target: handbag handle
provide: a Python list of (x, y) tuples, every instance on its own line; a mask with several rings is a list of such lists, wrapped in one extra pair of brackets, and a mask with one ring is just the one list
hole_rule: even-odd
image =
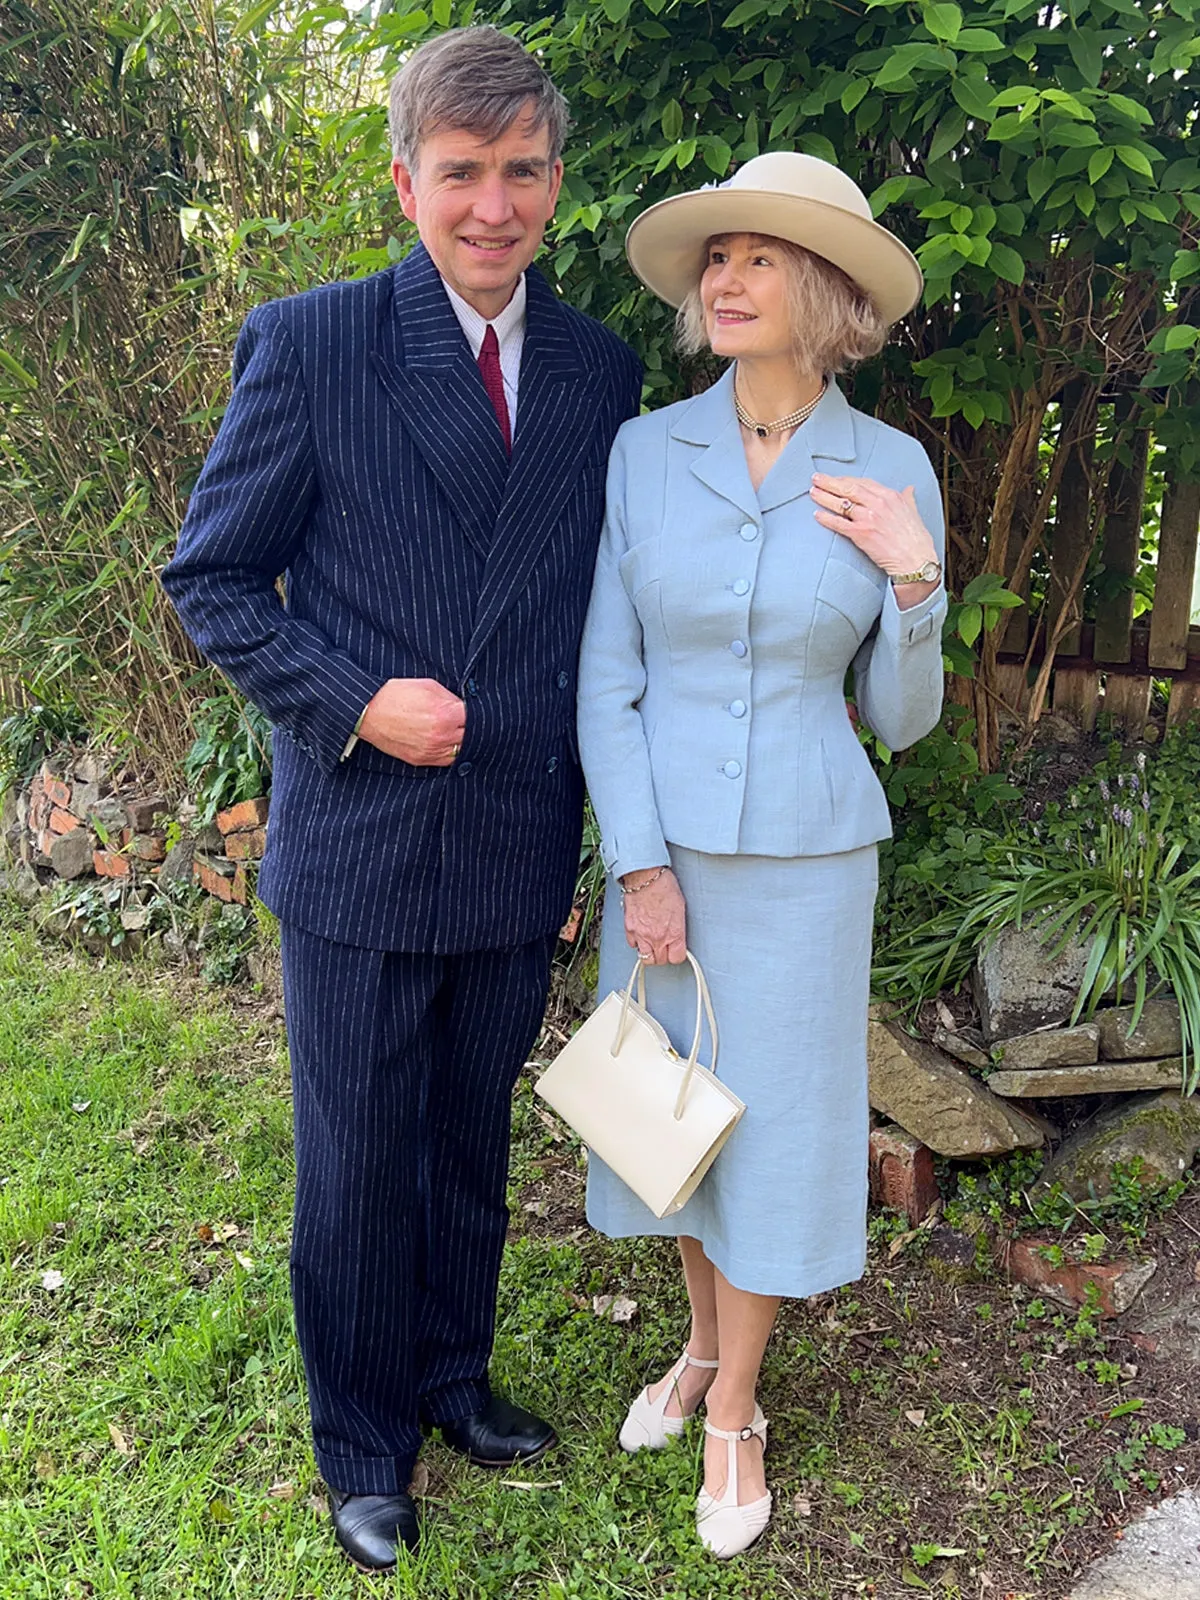
[[(691, 951), (686, 951), (686, 957), (692, 968), (696, 979), (697, 991), (694, 1037), (674, 1110), (675, 1121), (681, 1119), (696, 1066), (702, 1037), (702, 1020), (707, 1017), (713, 1049), (711, 1071), (716, 1072), (718, 1052), (718, 1033), (708, 985), (700, 964)], [(620, 1017), (610, 1054), (616, 1057), (624, 1039), (630, 1002), (636, 982), (638, 1003), (644, 1011), (646, 1006), (645, 962), (639, 957), (636, 961), (625, 991)]]

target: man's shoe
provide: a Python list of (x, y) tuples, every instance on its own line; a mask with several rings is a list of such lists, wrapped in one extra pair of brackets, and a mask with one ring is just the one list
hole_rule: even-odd
[(548, 1423), (499, 1396), (493, 1395), (481, 1410), (440, 1426), (444, 1443), (476, 1465), (491, 1468), (504, 1468), (537, 1460), (557, 1442), (557, 1435)]
[(408, 1493), (359, 1495), (344, 1492), (327, 1485), (331, 1515), (337, 1542), (356, 1565), (368, 1571), (387, 1571), (395, 1566), (400, 1543), (412, 1550), (417, 1547), (419, 1533), (417, 1511), (413, 1500)]

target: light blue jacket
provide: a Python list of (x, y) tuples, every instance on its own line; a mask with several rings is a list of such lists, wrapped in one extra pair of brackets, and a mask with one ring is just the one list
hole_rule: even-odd
[(938, 484), (928, 458), (914, 439), (851, 408), (833, 383), (811, 417), (794, 435), (756, 494), (751, 484), (735, 412), (731, 369), (701, 396), (625, 422), (617, 434), (609, 467), (606, 517), (582, 648), (578, 724), (582, 762), (602, 834), (604, 862), (616, 876), (667, 862), (666, 841), (703, 852), (795, 856), (846, 851), (890, 836), (887, 800), (847, 715), (842, 686), (852, 664), (859, 715), (889, 748), (899, 751), (931, 731), (941, 712), (943, 682), (940, 637), (946, 601), (944, 588), (902, 613), (885, 575), (846, 538), (820, 527), (809, 491), (813, 470), (871, 478), (894, 489), (914, 485), (920, 512), (944, 555), (944, 524)]

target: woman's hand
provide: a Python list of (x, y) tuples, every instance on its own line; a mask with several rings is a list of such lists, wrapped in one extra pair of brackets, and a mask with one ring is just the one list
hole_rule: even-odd
[[(938, 561), (937, 549), (917, 507), (914, 488), (893, 491), (867, 478), (837, 477), (817, 473), (813, 477), (812, 498), (819, 508), (814, 515), (821, 525), (850, 539), (868, 558), (890, 576), (919, 571), (929, 561)], [(937, 581), (899, 586), (895, 593), (902, 609), (917, 603), (936, 589)]]
[[(686, 912), (683, 894), (673, 873), (669, 868), (656, 878), (657, 869), (626, 874), (621, 881), (623, 888), (634, 891), (622, 895), (627, 941), (647, 964), (677, 964), (686, 960)], [(636, 887), (641, 883), (647, 884), (644, 888)]]

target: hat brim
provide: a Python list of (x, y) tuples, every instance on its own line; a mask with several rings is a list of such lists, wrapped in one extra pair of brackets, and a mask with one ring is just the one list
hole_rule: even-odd
[(908, 313), (920, 299), (924, 279), (915, 257), (900, 240), (876, 222), (828, 203), (788, 193), (721, 186), (677, 195), (656, 203), (635, 219), (626, 237), (626, 249), (633, 271), (653, 293), (676, 308), (699, 282), (704, 243), (715, 235), (746, 232), (783, 238), (835, 264), (872, 297), (880, 313), (890, 324)]

